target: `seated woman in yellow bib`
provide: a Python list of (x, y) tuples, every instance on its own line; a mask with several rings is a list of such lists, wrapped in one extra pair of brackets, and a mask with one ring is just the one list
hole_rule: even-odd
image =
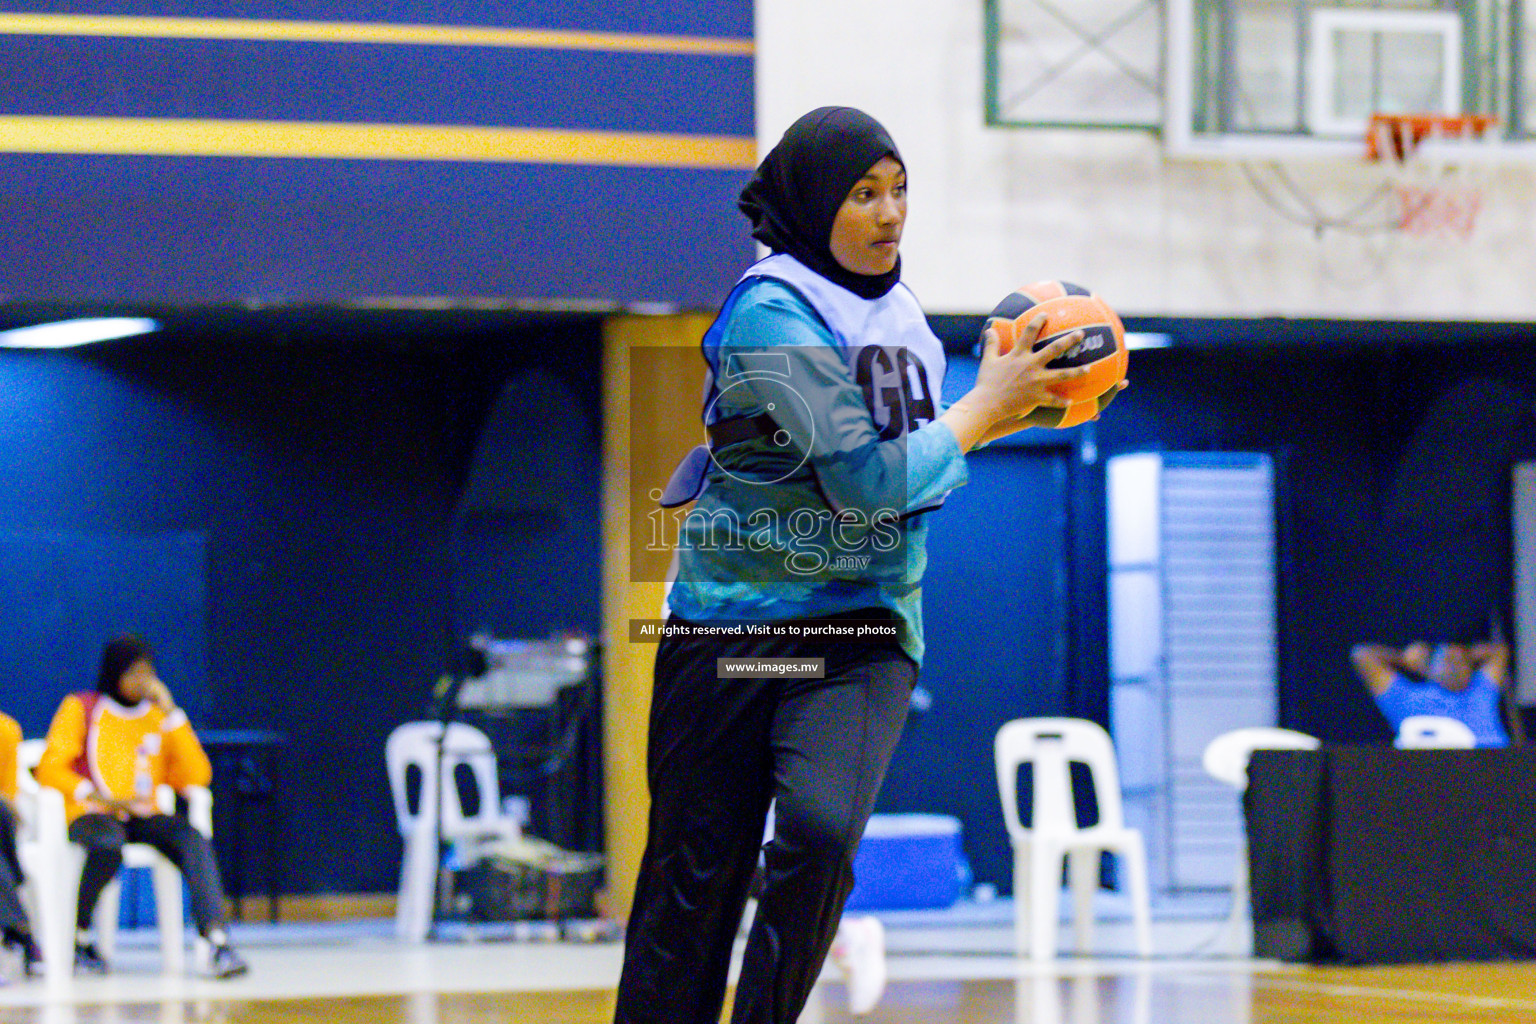
[(247, 965), (230, 945), (224, 918), (224, 894), (210, 841), (182, 816), (162, 813), (155, 801), (156, 786), (166, 784), (179, 791), (191, 786), (207, 786), (212, 767), (186, 716), (155, 672), (150, 645), (137, 637), (123, 637), (104, 645), (96, 691), (69, 694), (57, 711), (47, 734), (46, 749), (35, 773), (39, 782), (64, 792), (70, 839), (86, 848), (77, 908), (76, 971), (103, 973), (108, 969), (90, 937), (92, 914), (100, 894), (121, 866), (124, 842), (151, 844), (179, 867), (190, 889), (193, 918), (200, 932), (213, 946), (212, 972), (221, 979), (246, 973)]

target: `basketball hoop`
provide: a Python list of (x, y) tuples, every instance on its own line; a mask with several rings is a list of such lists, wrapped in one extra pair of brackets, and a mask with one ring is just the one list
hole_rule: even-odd
[(1479, 157), (1500, 140), (1493, 128), (1499, 123), (1492, 115), (1373, 114), (1366, 135), (1366, 159), (1383, 167), (1397, 199), (1398, 230), (1420, 237), (1452, 233), (1465, 239), (1472, 235), (1485, 197)]

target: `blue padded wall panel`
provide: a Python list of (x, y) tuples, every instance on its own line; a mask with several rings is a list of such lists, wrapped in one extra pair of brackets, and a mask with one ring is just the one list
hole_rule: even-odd
[[(733, 201), (755, 162), (751, 3), (619, 5), (543, 2), (462, 7), (437, 4), (41, 4), (0, 13), (0, 229), (13, 244), (0, 254), (0, 296), (9, 301), (263, 303), (453, 298), (513, 302), (669, 303), (692, 309), (715, 306), (755, 250)], [(300, 22), (317, 40), (266, 37), (270, 20)], [(548, 31), (537, 39), (454, 35), (456, 28)], [(343, 41), (376, 28), (403, 28), (405, 40)], [(414, 148), (424, 135), (439, 143), (428, 155)], [(210, 28), (233, 38), (194, 38)], [(330, 39), (328, 23), (349, 25)], [(417, 130), (402, 142), (396, 126)]]

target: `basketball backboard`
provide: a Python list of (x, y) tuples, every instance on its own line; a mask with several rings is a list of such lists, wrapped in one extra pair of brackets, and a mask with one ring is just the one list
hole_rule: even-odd
[(990, 124), (1009, 126), (1134, 127), (1158, 128), (1162, 123), (1163, 6), (1160, 0), (986, 0), (987, 56), (987, 119)]
[(1521, 0), (1070, 0), (988, 0), (988, 119), (993, 125), (1158, 128), (1170, 155), (1262, 160), (1319, 157), (1360, 158), (1372, 114), (1488, 114), (1497, 118), (1504, 145), (1481, 148), (1474, 157), (1536, 163), (1536, 134), (1526, 117), (1536, 94), (1536, 5)]

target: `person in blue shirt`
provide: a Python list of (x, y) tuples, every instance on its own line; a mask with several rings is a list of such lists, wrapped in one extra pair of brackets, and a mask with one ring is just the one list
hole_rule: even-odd
[[(1047, 367), (1081, 338), (1075, 334), (1032, 352), (1043, 317), (1031, 319), (1019, 345), (1002, 354), (991, 331), (973, 389), (946, 409), (939, 400), (946, 359), (913, 293), (901, 282), (898, 251), (907, 210), (907, 169), (887, 131), (867, 113), (824, 106), (799, 118), (762, 162), (737, 203), (771, 253), (744, 273), (702, 343), (709, 374), (702, 415), (710, 442), (686, 458), (661, 497), (664, 506), (694, 505), (683, 520), (668, 604), (667, 632), (657, 651), (648, 748), (650, 813), (616, 1002), (616, 1024), (718, 1024), (732, 951), (760, 851), (764, 860), (762, 893), (748, 937), (731, 1020), (737, 1024), (794, 1024), (821, 971), (853, 882), (852, 862), (904, 723), (923, 654), (921, 590), (928, 519), (967, 478), (966, 452), (1022, 427), (1035, 408), (1067, 404), (1048, 389), (1079, 374), (1079, 369)], [(770, 801), (777, 807), (772, 839), (761, 844)]]
[(1418, 640), (1400, 649), (1378, 644), (1358, 644), (1351, 650), (1351, 659), (1355, 669), (1395, 733), (1409, 716), (1435, 716), (1456, 719), (1470, 728), (1478, 746), (1507, 746), (1511, 740), (1503, 712), (1510, 649), (1504, 643), (1429, 643)]

